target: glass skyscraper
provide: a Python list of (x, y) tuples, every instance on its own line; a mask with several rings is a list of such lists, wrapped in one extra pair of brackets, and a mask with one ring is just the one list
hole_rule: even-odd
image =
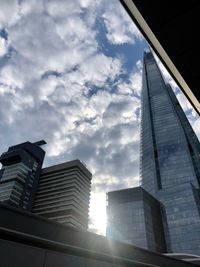
[(108, 194), (108, 200), (107, 213), (108, 217), (107, 232), (108, 237), (151, 250), (159, 252), (166, 252), (192, 254), (200, 255), (200, 148), (200, 144), (170, 85), (166, 84), (156, 62), (151, 52), (145, 52), (143, 63), (142, 100), (141, 152), (140, 167), (141, 187), (110, 192)]
[(170, 86), (165, 84), (161, 73), (151, 52), (144, 52), (142, 91), (142, 121), (141, 144), (141, 186), (156, 198), (164, 205), (166, 211), (167, 225), (168, 223), (170, 245), (172, 252), (191, 253), (200, 255), (200, 201), (199, 197), (200, 169), (200, 144), (181, 107), (178, 102), (174, 93)]

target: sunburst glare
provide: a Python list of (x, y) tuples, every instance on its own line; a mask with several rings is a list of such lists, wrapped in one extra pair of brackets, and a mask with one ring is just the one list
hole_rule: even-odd
[(107, 218), (106, 213), (106, 194), (104, 193), (92, 193), (91, 195), (91, 199), (90, 204), (91, 202), (90, 209), (90, 220), (89, 231), (92, 231), (99, 234), (104, 235), (106, 234), (106, 222)]

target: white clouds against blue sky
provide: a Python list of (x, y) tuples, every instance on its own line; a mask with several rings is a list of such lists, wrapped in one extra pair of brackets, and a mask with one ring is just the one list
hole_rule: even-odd
[[(102, 233), (95, 212), (102, 210), (102, 214), (105, 214), (105, 191), (137, 185), (138, 183), (140, 107), (141, 73), (142, 69), (141, 62), (144, 48), (148, 46), (122, 7), (118, 0), (39, 0), (1, 0), (0, 17), (0, 139), (0, 151), (5, 151), (10, 146), (27, 140), (34, 141), (44, 138), (47, 142), (45, 166), (78, 158), (85, 162), (93, 174), (91, 210), (91, 228), (96, 229)], [(200, 125), (196, 116), (192, 110), (188, 113), (194, 126)], [(183, 100), (184, 106), (188, 102)], [(190, 106), (185, 108), (190, 110)]]

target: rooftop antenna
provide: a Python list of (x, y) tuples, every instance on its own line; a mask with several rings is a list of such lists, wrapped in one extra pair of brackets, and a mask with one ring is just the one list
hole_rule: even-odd
[(32, 143), (38, 146), (42, 146), (48, 143), (44, 140), (39, 140), (39, 141)]

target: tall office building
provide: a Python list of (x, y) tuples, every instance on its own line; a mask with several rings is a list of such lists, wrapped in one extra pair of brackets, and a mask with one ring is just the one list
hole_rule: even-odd
[(40, 146), (46, 143), (43, 139), (40, 141), (35, 143), (27, 142), (17, 145), (10, 147), (7, 152), (3, 153), (0, 157), (0, 161), (2, 165), (2, 169), (0, 171), (0, 201), (12, 206), (22, 208), (27, 210), (31, 210), (33, 203), (38, 181), (40, 174), (45, 153), (43, 149)]
[(107, 203), (108, 201), (107, 212), (108, 215), (107, 220), (107, 229), (106, 234), (109, 238), (122, 241), (123, 242), (134, 245), (157, 252), (164, 253), (168, 251), (167, 245), (167, 241), (165, 237), (164, 231), (168, 228), (165, 224), (165, 230), (163, 225), (166, 221), (162, 219), (165, 215), (164, 209), (160, 202), (153, 197), (141, 187), (136, 187), (134, 188), (125, 189), (109, 192), (107, 194)]
[[(165, 84), (164, 80), (156, 62), (151, 52), (144, 52), (142, 90), (142, 110), (141, 145), (141, 164), (140, 168), (141, 176), (141, 186), (160, 203), (161, 203), (165, 211), (163, 218), (164, 231), (168, 252), (178, 253), (195, 254), (200, 255), (200, 155), (200, 144), (170, 85)], [(117, 216), (119, 220), (124, 220), (123, 228), (129, 227), (129, 231), (130, 235), (127, 235), (127, 240), (119, 236), (117, 239), (128, 242), (131, 236), (137, 235), (137, 229), (128, 225), (125, 218), (118, 213)], [(135, 239), (135, 245), (153, 250), (151, 246), (147, 243), (145, 239)], [(153, 239), (147, 234), (153, 231), (148, 227), (140, 216), (141, 226), (150, 239)], [(145, 219), (150, 225), (153, 217), (146, 214)], [(116, 222), (111, 220), (110, 228), (114, 231)], [(133, 220), (138, 220), (136, 210), (133, 214)], [(133, 196), (129, 198), (130, 203), (135, 201), (134, 191)], [(108, 219), (112, 215), (111, 208), (108, 208)], [(145, 214), (144, 207), (140, 206), (141, 212)], [(113, 203), (108, 199), (108, 207)], [(120, 198), (116, 201), (121, 202)]]
[(172, 252), (180, 252), (196, 254), (200, 255), (200, 203), (199, 194), (200, 172), (200, 144), (181, 107), (178, 102), (174, 93), (170, 86), (165, 84), (162, 75), (151, 52), (144, 52), (142, 96), (142, 123), (141, 146), (141, 171), (142, 187), (144, 188), (161, 202), (165, 206), (167, 221), (169, 229), (169, 236)]
[(90, 194), (91, 179), (92, 177), (91, 173), (88, 170), (79, 160), (75, 160), (65, 163), (56, 165), (42, 169), (42, 173), (40, 177), (36, 196), (33, 211), (36, 214), (63, 224), (73, 226), (82, 229), (87, 230), (88, 222), (88, 213)]
[(7, 152), (3, 153), (0, 158), (0, 161), (3, 165), (0, 171), (0, 201), (11, 206), (24, 209), (51, 220), (81, 229), (87, 230), (88, 224), (88, 216), (90, 193), (92, 175), (82, 162), (75, 160), (41, 169), (45, 153), (43, 149), (39, 146), (46, 144), (45, 140), (42, 140), (35, 143), (27, 142), (10, 147)]

